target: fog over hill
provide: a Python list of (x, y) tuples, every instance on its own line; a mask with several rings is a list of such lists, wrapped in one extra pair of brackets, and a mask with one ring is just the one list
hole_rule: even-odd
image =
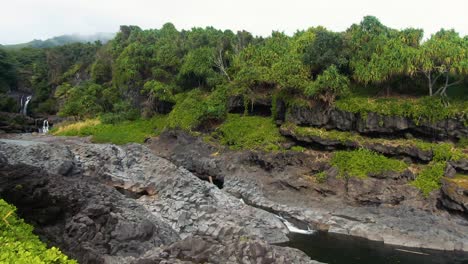
[(78, 34), (64, 35), (59, 36), (51, 38), (44, 40), (38, 40), (36, 39), (26, 43), (22, 43), (9, 45), (3, 45), (2, 47), (13, 49), (22, 48), (24, 47), (43, 48), (59, 46), (71, 43), (81, 42), (82, 43), (100, 41), (103, 43), (105, 43), (110, 40), (115, 36), (115, 33), (108, 33), (110, 32), (105, 33), (101, 32), (102, 33), (97, 33), (89, 35)]

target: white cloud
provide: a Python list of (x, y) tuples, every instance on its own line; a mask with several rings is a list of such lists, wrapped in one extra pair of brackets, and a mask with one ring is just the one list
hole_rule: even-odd
[(2, 2), (0, 14), (0, 43), (6, 44), (24, 42), (37, 38), (42, 39), (64, 34), (78, 33), (87, 34), (98, 32), (116, 32), (121, 24), (138, 25), (143, 28), (157, 28), (166, 22), (173, 22), (179, 29), (211, 25), (218, 28), (236, 30), (245, 29), (257, 35), (268, 35), (273, 30), (280, 30), (289, 33), (312, 26), (322, 25), (333, 30), (341, 31), (358, 22), (366, 15), (375, 15), (386, 25), (395, 28), (415, 27), (424, 29), (427, 36), (442, 28), (454, 28), (463, 35), (468, 34), (468, 23), (465, 12), (468, 8), (468, 1), (464, 0), (429, 0), (330, 0), (326, 1), (306, 0), (290, 0), (286, 1), (266, 0), (152, 0), (16, 0)]

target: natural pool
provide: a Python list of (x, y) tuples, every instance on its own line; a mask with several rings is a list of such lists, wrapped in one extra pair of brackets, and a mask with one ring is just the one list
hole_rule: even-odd
[(311, 235), (293, 234), (290, 237), (291, 241), (282, 245), (293, 247), (301, 250), (315, 260), (326, 263), (333, 264), (435, 264), (468, 264), (468, 253), (415, 249), (385, 245), (380, 242), (370, 241), (365, 239), (342, 235), (323, 232), (317, 232)]

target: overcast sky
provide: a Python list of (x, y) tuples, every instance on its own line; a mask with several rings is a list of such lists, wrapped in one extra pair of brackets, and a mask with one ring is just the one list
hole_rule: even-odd
[(290, 34), (297, 30), (320, 25), (336, 31), (343, 31), (353, 23), (357, 23), (366, 15), (373, 15), (379, 18), (384, 25), (399, 29), (409, 27), (423, 28), (427, 37), (441, 28), (452, 28), (464, 35), (468, 35), (468, 0), (302, 0), (287, 0), (283, 1), (273, 0), (2, 0), (0, 12), (0, 44), (9, 44), (25, 42), (35, 39), (44, 39), (59, 35), (76, 33), (89, 34), (100, 32), (117, 32), (120, 24), (137, 25), (143, 28), (158, 28), (166, 22), (173, 22), (178, 29), (188, 29), (195, 26), (213, 26), (217, 28), (237, 30), (245, 29), (256, 35), (269, 35), (272, 30), (280, 30)]

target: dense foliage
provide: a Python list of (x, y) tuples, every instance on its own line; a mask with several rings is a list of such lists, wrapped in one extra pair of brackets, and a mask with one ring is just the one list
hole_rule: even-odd
[(48, 264), (53, 263), (57, 264), (62, 263), (78, 263), (75, 261), (70, 259), (55, 247), (48, 248), (37, 236), (33, 234), (33, 227), (25, 222), (16, 215), (16, 208), (13, 206), (0, 199), (0, 254), (0, 263), (36, 264)]
[(229, 114), (227, 120), (219, 127), (214, 136), (223, 144), (228, 146), (232, 149), (266, 150), (271, 151), (280, 149), (280, 143), (284, 142), (285, 140), (280, 134), (273, 121), (269, 118), (254, 116), (242, 116), (234, 114)]
[(437, 189), (442, 185), (440, 181), (444, 175), (444, 173), (446, 166), (446, 162), (434, 162), (423, 168), (416, 178), (411, 184), (421, 190), (424, 196), (428, 196), (431, 192)]
[[(79, 118), (95, 117), (103, 113), (116, 112), (120, 119), (133, 118), (135, 109), (145, 116), (150, 116), (159, 111), (155, 105), (162, 103), (192, 105), (178, 96), (192, 96), (191, 90), (200, 90), (204, 95), (196, 100), (207, 100), (210, 93), (224, 86), (226, 96), (235, 94), (242, 95), (246, 104), (260, 97), (287, 97), (289, 103), (299, 100), (321, 100), (330, 105), (337, 99), (342, 108), (367, 112), (366, 103), (358, 109), (354, 106), (342, 107), (349, 103), (353, 106), (357, 87), (366, 87), (367, 95), (398, 94), (415, 96), (428, 95), (441, 96), (442, 107), (455, 104), (446, 98), (450, 93), (466, 94), (468, 67), (468, 38), (459, 36), (458, 32), (443, 29), (423, 42), (423, 30), (410, 28), (401, 30), (388, 28), (375, 17), (367, 16), (358, 24), (354, 24), (344, 32), (333, 32), (321, 27), (315, 27), (300, 31), (290, 36), (280, 32), (274, 32), (266, 38), (256, 37), (245, 31), (233, 32), (229, 30), (222, 31), (211, 27), (179, 31), (169, 22), (159, 29), (143, 30), (136, 26), (122, 26), (116, 37), (107, 43), (74, 43), (55, 47), (0, 50), (0, 94), (33, 94), (30, 112), (50, 114), (57, 112), (61, 115)], [(440, 110), (438, 104), (436, 109), (426, 108), (395, 110), (380, 110), (415, 117), (426, 116), (430, 119), (438, 119), (443, 116), (451, 116), (455, 110)], [(19, 100), (1, 98), (0, 110), (14, 112), (19, 110)], [(211, 111), (199, 110), (210, 106), (195, 108), (202, 115)], [(122, 113), (123, 105), (127, 106), (131, 114)], [(214, 119), (226, 114), (216, 113)], [(197, 122), (193, 122), (182, 126), (193, 126)]]

